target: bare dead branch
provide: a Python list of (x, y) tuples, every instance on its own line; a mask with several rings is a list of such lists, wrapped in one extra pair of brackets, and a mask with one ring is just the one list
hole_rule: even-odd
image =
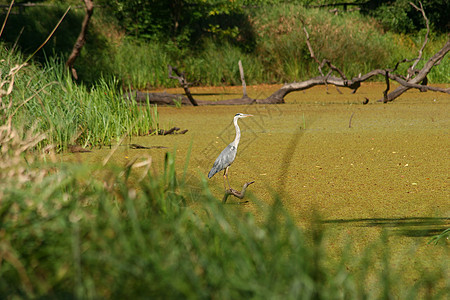
[(412, 66), (408, 69), (408, 74), (407, 79), (411, 78), (416, 73), (415, 69), (419, 61), (422, 59), (423, 51), (425, 47), (428, 42), (428, 38), (430, 30), (428, 17), (427, 19), (421, 0), (420, 2), (419, 0), (420, 8), (415, 5), (414, 3), (410, 2), (410, 5), (414, 7), (417, 10), (421, 12), (424, 19), (425, 19), (427, 31), (425, 35), (424, 41), (422, 46), (420, 50), (419, 49), (419, 54)]
[(389, 72), (387, 69), (385, 72), (385, 78), (386, 88), (384, 92), (383, 93), (384, 99), (386, 99), (388, 94), (389, 89), (390, 89)]
[[(191, 84), (187, 81), (185, 76), (185, 72), (179, 72), (177, 68), (170, 65), (168, 65), (169, 77), (171, 79), (177, 79), (184, 90), (187, 97), (193, 106), (198, 106), (198, 104), (196, 100), (195, 100), (190, 92), (189, 87)], [(172, 71), (173, 71), (178, 75), (176, 76), (172, 76)]]
[(246, 90), (246, 86), (244, 72), (241, 60), (240, 59), (238, 63), (239, 67), (240, 75), (243, 88), (243, 98), (248, 98), (247, 92)]
[(250, 181), (252, 182), (248, 182), (243, 185), (242, 191), (238, 191), (234, 189), (231, 188), (226, 190), (222, 200), (222, 203), (226, 203), (227, 200), (230, 195), (232, 195), (240, 199), (242, 199), (244, 198), (247, 187), (255, 182), (256, 181)]
[(310, 40), (309, 34), (305, 26), (304, 25), (303, 30), (305, 33), (306, 38), (306, 42), (308, 49), (310, 53), (310, 56), (318, 65), (319, 72), (323, 77), (324, 75), (322, 70), (323, 62), (322, 65), (315, 55), (313, 49), (311, 45)]
[(427, 75), (434, 66), (438, 65), (445, 56), (450, 50), (450, 39), (448, 39), (445, 45), (434, 55), (427, 61), (422, 69), (418, 72), (416, 76), (408, 81), (403, 80), (403, 79), (396, 76), (395, 80), (403, 86), (398, 87), (392, 92), (387, 95), (383, 102), (389, 102), (395, 99), (403, 93), (411, 88), (416, 88), (442, 92), (449, 93), (449, 89), (430, 88), (424, 85), (418, 85), (425, 80)]
[[(318, 65), (319, 73), (323, 76), (324, 76), (322, 68), (326, 65), (330, 68), (330, 70), (325, 77), (324, 83), (326, 87), (327, 93), (328, 91), (328, 87), (327, 80), (332, 73), (334, 71), (338, 72), (343, 79), (347, 81), (346, 77), (342, 71), (334, 65), (327, 59), (324, 59), (321, 63), (315, 55), (312, 46), (311, 46), (309, 34), (306, 28), (306, 26), (303, 26), (303, 31), (305, 32), (306, 38), (306, 43), (311, 57)], [(341, 92), (336, 85), (337, 92), (341, 93)]]
[(332, 70), (338, 72), (342, 79), (347, 80), (347, 79), (344, 73), (337, 67), (331, 63), (328, 59), (324, 59), (322, 62), (322, 68), (325, 64)]
[[(394, 68), (391, 72), (395, 72), (402, 63), (415, 61), (418, 58), (413, 58), (415, 59), (404, 59), (400, 61), (397, 62)], [(406, 77), (403, 78), (406, 80)]]

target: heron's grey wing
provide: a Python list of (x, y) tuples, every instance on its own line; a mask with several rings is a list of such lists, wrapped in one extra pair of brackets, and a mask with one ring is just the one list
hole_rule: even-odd
[(224, 169), (230, 165), (234, 160), (236, 156), (237, 148), (230, 144), (220, 153), (220, 154), (215, 161), (213, 166), (208, 175), (208, 179), (209, 178), (213, 177), (216, 173)]

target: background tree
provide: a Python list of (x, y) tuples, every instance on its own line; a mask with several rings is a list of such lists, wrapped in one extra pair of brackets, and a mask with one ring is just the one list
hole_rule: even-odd
[(171, 41), (180, 46), (193, 45), (204, 36), (215, 36), (221, 38), (232, 39), (236, 40), (238, 36), (243, 34), (248, 26), (243, 9), (243, 1), (203, 0), (151, 0), (147, 1), (141, 0), (117, 0), (115, 1), (104, 1), (102, 2), (118, 20), (120, 25), (130, 34), (142, 39), (153, 39)]

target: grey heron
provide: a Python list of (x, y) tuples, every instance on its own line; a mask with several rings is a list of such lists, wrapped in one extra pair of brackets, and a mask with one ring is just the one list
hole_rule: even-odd
[(240, 129), (238, 125), (238, 119), (253, 116), (248, 114), (237, 113), (234, 117), (233, 121), (236, 131), (236, 136), (233, 142), (230, 143), (220, 154), (215, 161), (212, 168), (208, 174), (208, 178), (212, 178), (215, 174), (225, 169), (224, 174), (224, 185), (226, 190), (225, 179), (226, 180), (230, 189), (232, 189), (228, 180), (228, 169), (235, 159), (239, 142), (241, 136)]

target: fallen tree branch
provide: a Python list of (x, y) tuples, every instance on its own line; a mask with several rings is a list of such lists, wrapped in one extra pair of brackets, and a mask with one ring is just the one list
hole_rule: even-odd
[(243, 185), (242, 191), (238, 191), (234, 189), (231, 188), (226, 190), (224, 196), (222, 200), (222, 203), (226, 203), (227, 200), (230, 195), (232, 195), (240, 199), (242, 199), (244, 198), (247, 187), (255, 182), (256, 181), (250, 181), (252, 182), (248, 182)]
[[(450, 40), (448, 40), (444, 47), (428, 60), (425, 65), (414, 78), (408, 81), (403, 76), (392, 73), (393, 70), (387, 69), (377, 69), (351, 79), (346, 79), (329, 75), (318, 76), (305, 81), (288, 83), (284, 85), (278, 90), (268, 97), (264, 99), (254, 99), (247, 96), (241, 98), (216, 101), (196, 101), (198, 106), (211, 105), (238, 105), (261, 104), (278, 104), (285, 103), (284, 98), (290, 93), (308, 89), (318, 85), (332, 84), (337, 87), (342, 87), (352, 89), (354, 94), (362, 83), (375, 76), (383, 76), (387, 84), (387, 88), (384, 92), (383, 99), (378, 101), (388, 102), (392, 101), (409, 89), (414, 88), (423, 91), (432, 91), (450, 94), (450, 88), (445, 88), (434, 87), (419, 83), (426, 80), (426, 76), (433, 66), (437, 65), (450, 50)], [(162, 105), (172, 105), (177, 101), (184, 105), (193, 105), (186, 96), (163, 93), (149, 93), (134, 91), (134, 92), (125, 94), (126, 98), (133, 99), (142, 104), (148, 103)], [(401, 86), (389, 93), (389, 79), (398, 82)]]
[(142, 105), (150, 104), (163, 105), (174, 105), (178, 102), (183, 105), (193, 105), (191, 101), (187, 97), (183, 95), (170, 94), (165, 92), (163, 93), (152, 93), (137, 91), (131, 91), (133, 92), (128, 92), (123, 95), (125, 99), (134, 100), (138, 103)]
[(169, 147), (161, 146), (145, 146), (138, 144), (130, 144), (130, 148), (133, 149), (158, 149), (167, 148)]
[(162, 129), (157, 131), (155, 130), (150, 130), (149, 133), (151, 134), (157, 132), (158, 135), (162, 135), (177, 134), (184, 134), (189, 131), (187, 129), (180, 131), (180, 128), (178, 127), (172, 127), (171, 129), (167, 130), (162, 130)]
[(448, 39), (446, 43), (441, 50), (440, 50), (427, 61), (422, 69), (419, 71), (415, 77), (407, 81), (397, 76), (395, 80), (401, 84), (401, 85), (392, 92), (387, 95), (383, 100), (384, 103), (392, 101), (402, 94), (406, 91), (412, 88), (417, 88), (422, 91), (429, 90), (447, 93), (450, 93), (449, 89), (431, 88), (424, 84), (418, 84), (425, 80), (425, 84), (427, 81), (426, 77), (433, 67), (439, 64), (445, 56), (450, 50), (450, 39)]

